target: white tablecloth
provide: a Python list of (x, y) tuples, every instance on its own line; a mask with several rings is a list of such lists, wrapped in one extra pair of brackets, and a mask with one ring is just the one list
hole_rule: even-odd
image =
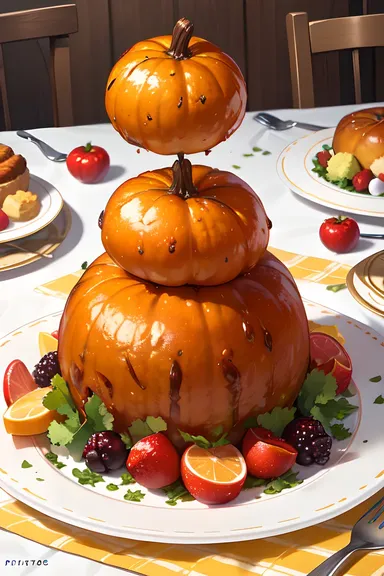
[[(68, 152), (73, 148), (88, 142), (105, 147), (111, 157), (111, 170), (105, 182), (94, 185), (83, 185), (71, 177), (64, 163), (56, 164), (46, 160), (34, 145), (17, 137), (13, 132), (0, 133), (0, 142), (12, 146), (15, 151), (25, 156), (31, 172), (51, 182), (61, 193), (72, 212), (72, 228), (65, 241), (55, 253), (53, 261), (43, 260), (13, 271), (0, 273), (0, 337), (37, 317), (59, 310), (63, 301), (43, 296), (33, 291), (35, 287), (64, 274), (78, 270), (84, 261), (90, 262), (103, 251), (97, 220), (109, 197), (121, 182), (143, 171), (171, 165), (174, 159), (155, 155), (142, 150), (139, 155), (135, 148), (125, 143), (110, 125), (92, 125), (80, 127), (36, 130), (31, 132), (62, 152)], [(270, 242), (272, 246), (297, 253), (332, 259), (352, 265), (369, 255), (384, 248), (384, 240), (362, 240), (354, 252), (343, 255), (334, 255), (323, 246), (318, 237), (318, 229), (324, 218), (336, 214), (331, 210), (306, 201), (296, 196), (282, 184), (276, 173), (276, 161), (280, 152), (286, 145), (307, 132), (296, 128), (283, 132), (269, 131), (252, 120), (254, 113), (248, 113), (240, 129), (226, 142), (213, 149), (208, 159), (203, 153), (189, 157), (193, 163), (208, 164), (221, 169), (233, 170), (233, 164), (242, 167), (235, 172), (250, 184), (259, 195), (273, 224)], [(24, 575), (33, 573), (63, 576), (73, 571), (84, 576), (114, 576), (123, 571), (47, 548), (9, 533), (0, 532), (0, 574)], [(335, 293), (326, 290), (324, 285), (307, 282), (298, 282), (302, 295), (361, 321), (384, 334), (384, 320), (361, 308), (345, 290)], [(318, 124), (326, 127), (335, 126), (341, 117), (357, 107), (349, 106), (303, 110), (281, 110), (272, 112), (284, 119), (295, 119)], [(384, 233), (383, 219), (354, 216), (363, 232)], [(40, 567), (4, 567), (6, 560), (47, 559), (49, 565)], [(269, 150), (272, 155), (246, 158), (242, 155), (251, 152), (254, 146)]]

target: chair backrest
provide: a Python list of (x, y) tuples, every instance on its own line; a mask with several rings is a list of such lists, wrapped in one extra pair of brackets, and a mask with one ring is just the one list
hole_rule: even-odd
[(307, 13), (303, 12), (289, 13), (286, 18), (290, 63), (293, 99), (294, 106), (300, 108), (313, 107), (315, 104), (312, 65), (312, 54), (342, 50), (352, 49), (355, 96), (356, 103), (361, 103), (361, 90), (359, 52), (360, 48), (384, 46), (384, 14), (379, 14), (338, 18), (309, 22)]
[(55, 126), (68, 125), (73, 125), (73, 117), (68, 36), (78, 30), (76, 4), (66, 5), (0, 14), (0, 88), (6, 128), (8, 131), (12, 128), (6, 84), (6, 79), (2, 44), (23, 40), (44, 38), (48, 37), (50, 42), (50, 76)]

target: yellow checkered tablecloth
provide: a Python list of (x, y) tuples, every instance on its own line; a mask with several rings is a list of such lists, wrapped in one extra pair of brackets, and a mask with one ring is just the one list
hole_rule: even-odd
[[(347, 544), (351, 527), (375, 500), (384, 495), (384, 490), (368, 502), (328, 522), (309, 528), (280, 536), (247, 542), (211, 545), (168, 545), (115, 538), (89, 532), (54, 520), (13, 499), (9, 499), (0, 504), (0, 527), (47, 546), (121, 568), (130, 569), (149, 576), (165, 576), (173, 573), (185, 576), (227, 576), (305, 576), (326, 558)], [(295, 278), (329, 285), (343, 283), (350, 267), (324, 259), (298, 255), (278, 249), (269, 248), (271, 252), (283, 261)], [(384, 576), (384, 552), (379, 551), (363, 556), (355, 556), (348, 569), (348, 576)], [(39, 293), (65, 299), (83, 271), (78, 271), (47, 283), (36, 288)]]

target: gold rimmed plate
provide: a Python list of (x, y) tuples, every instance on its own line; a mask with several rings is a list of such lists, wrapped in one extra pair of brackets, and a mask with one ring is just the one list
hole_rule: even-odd
[(384, 292), (380, 287), (384, 277), (384, 252), (380, 252), (365, 259), (352, 268), (348, 274), (346, 281), (348, 289), (355, 300), (360, 304), (370, 311), (384, 318)]
[(15, 245), (20, 247), (20, 250), (5, 243), (0, 246), (0, 272), (12, 270), (35, 262), (47, 255), (52, 253), (59, 247), (66, 237), (71, 227), (71, 213), (69, 208), (64, 203), (64, 207), (53, 221), (41, 230), (32, 235), (17, 241)]
[(62, 209), (64, 203), (61, 195), (57, 189), (50, 183), (32, 174), (30, 178), (29, 190), (37, 195), (40, 201), (41, 206), (39, 214), (31, 220), (26, 222), (10, 222), (9, 226), (4, 230), (0, 232), (0, 244), (10, 242), (14, 242), (21, 239), (35, 234), (50, 224), (58, 215)]

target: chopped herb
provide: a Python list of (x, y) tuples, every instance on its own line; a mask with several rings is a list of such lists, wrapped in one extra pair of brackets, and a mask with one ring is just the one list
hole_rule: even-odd
[(32, 467), (32, 463), (31, 465), (28, 461), (24, 460), (23, 461), (21, 465), (21, 466), (23, 469), (30, 468)]
[(130, 473), (126, 472), (121, 475), (121, 485), (127, 485), (136, 483), (135, 479), (134, 479)]
[(88, 262), (86, 261), (84, 261), (81, 266), (82, 269), (85, 270), (88, 268)]
[(262, 153), (263, 156), (271, 155), (271, 152), (266, 150), (265, 149)]
[(44, 479), (40, 478), (36, 478), (36, 480), (40, 482), (44, 481)]
[(255, 155), (252, 153), (247, 153), (243, 154), (243, 157), (252, 157)]
[(106, 406), (95, 393), (92, 397), (90, 397), (85, 405), (85, 411), (87, 416), (87, 420), (92, 427), (94, 432), (99, 432), (113, 429), (113, 422), (114, 418), (107, 410)]
[(112, 491), (117, 491), (119, 488), (120, 487), (115, 484), (111, 483), (106, 486), (106, 488), (107, 490)]
[(333, 437), (337, 440), (341, 441), (350, 437), (352, 433), (349, 429), (344, 426), (345, 425), (341, 423), (339, 424), (335, 424), (331, 426), (330, 427), (331, 432)]
[(146, 422), (153, 433), (157, 433), (159, 432), (166, 431), (167, 429), (167, 425), (165, 421), (160, 417), (155, 417), (149, 416), (146, 418)]
[(63, 463), (58, 461), (58, 456), (52, 452), (47, 452), (49, 453), (45, 454), (45, 458), (49, 461), (56, 467), (59, 469), (60, 469), (66, 466), (67, 465)]
[(252, 148), (253, 152), (257, 153), (262, 151), (262, 149), (258, 147), (257, 148), (256, 146)]
[(87, 468), (82, 471), (76, 468), (72, 470), (72, 475), (78, 479), (79, 484), (84, 485), (89, 485), (95, 488), (95, 484), (100, 482), (104, 482), (104, 480), (100, 474), (93, 472)]
[(380, 395), (374, 400), (374, 404), (384, 404), (384, 399), (382, 395)]
[(250, 488), (259, 487), (265, 485), (267, 482), (267, 480), (254, 477), (250, 475), (247, 475), (247, 477), (243, 486), (243, 490), (252, 489)]
[(356, 395), (348, 388), (343, 392), (342, 391), (341, 396), (348, 398), (354, 397)]
[(237, 165), (233, 165), (231, 166), (235, 169), (241, 169), (241, 166)]
[(129, 434), (127, 434), (121, 433), (120, 435), (121, 439), (125, 445), (127, 449), (130, 449), (132, 446), (132, 440)]
[(376, 376), (369, 379), (370, 382), (377, 383), (381, 381), (382, 379), (381, 375)]
[(273, 480), (269, 482), (264, 492), (266, 494), (276, 494), (281, 492), (282, 490), (294, 487), (301, 484), (304, 481), (297, 479), (298, 472), (294, 472), (290, 470), (278, 478)]
[(319, 177), (321, 177), (325, 178), (327, 174), (327, 170), (326, 167), (322, 166), (317, 158), (313, 158), (312, 162), (314, 166), (315, 167), (311, 170), (316, 173), (317, 173)]
[(328, 285), (326, 288), (326, 290), (334, 292), (338, 292), (346, 288), (348, 288), (347, 287), (346, 283), (342, 283), (340, 284)]
[(193, 443), (202, 448), (208, 449), (228, 444), (230, 443), (228, 439), (226, 433), (216, 440), (212, 442), (208, 440), (204, 437), (200, 435), (195, 436), (188, 433), (182, 432), (184, 431), (178, 430), (183, 439), (187, 443)]
[(145, 494), (139, 490), (134, 491), (134, 492), (129, 489), (125, 495), (124, 494), (124, 499), (128, 501), (141, 502), (141, 501), (145, 496)]
[(183, 502), (190, 501), (194, 500), (194, 498), (188, 491), (179, 479), (172, 484), (161, 489), (165, 492), (165, 493), (168, 498), (165, 503), (171, 506), (176, 506), (179, 500)]
[(134, 421), (128, 429), (129, 435), (134, 442), (139, 440), (154, 433), (155, 433), (167, 430), (167, 425), (165, 421), (160, 417), (156, 417), (148, 416), (145, 421), (138, 419)]
[(332, 146), (325, 144), (322, 146), (323, 150), (330, 151), (334, 150), (333, 149)]

